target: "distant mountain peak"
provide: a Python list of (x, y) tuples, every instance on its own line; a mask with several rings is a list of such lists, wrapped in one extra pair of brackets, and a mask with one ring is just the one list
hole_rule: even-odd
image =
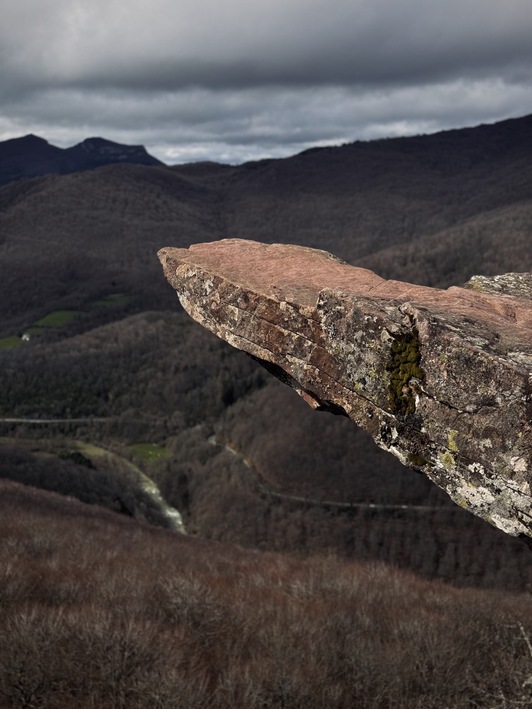
[(24, 136), (10, 139), (0, 143), (0, 161), (3, 162), (6, 155), (15, 155), (20, 152), (26, 153), (29, 150), (46, 150), (59, 151), (60, 149), (50, 145), (45, 139), (30, 133)]
[(0, 185), (22, 178), (30, 178), (50, 174), (65, 174), (88, 170), (107, 165), (119, 163), (140, 164), (150, 166), (155, 166), (164, 164), (149, 154), (143, 145), (124, 145), (99, 137), (90, 137), (72, 147), (64, 149), (52, 145), (44, 139), (32, 133), (22, 137), (0, 142)]
[(72, 147), (82, 147), (88, 150), (99, 150), (103, 148), (123, 149), (133, 151), (142, 150), (143, 152), (147, 152), (143, 145), (130, 145), (122, 144), (100, 137), (94, 136), (96, 137), (89, 137)]
[(91, 156), (93, 159), (98, 155), (105, 163), (114, 162), (139, 162), (142, 164), (163, 164), (148, 153), (143, 145), (127, 145), (118, 143), (99, 137), (90, 137), (68, 150), (69, 154), (84, 153)]
[(12, 142), (18, 141), (20, 142), (33, 143), (44, 144), (49, 145), (49, 142), (43, 138), (32, 133), (30, 133), (20, 138), (16, 138), (12, 139)]

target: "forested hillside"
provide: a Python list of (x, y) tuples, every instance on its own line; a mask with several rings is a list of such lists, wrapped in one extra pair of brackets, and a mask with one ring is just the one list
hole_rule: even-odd
[[(92, 478), (92, 500), (130, 514), (143, 509), (143, 500), (101, 484), (110, 477), (122, 488), (128, 460), (137, 464), (157, 482), (168, 502), (182, 512), (188, 533), (262, 549), (291, 551), (301, 555), (328, 551), (350, 559), (381, 560), (454, 583), (523, 590), (530, 581), (530, 552), (522, 542), (504, 535), (452, 503), (437, 487), (374, 446), (373, 442), (346, 419), (312, 411), (296, 394), (275, 380), (249, 358), (220, 341), (183, 314), (151, 312), (132, 316), (55, 342), (40, 343), (38, 336), (25, 345), (1, 352), (0, 387), (5, 417), (35, 419), (37, 423), (0, 422), (4, 445), (3, 477), (35, 483), (25, 468), (14, 464), (13, 449), (47, 458), (48, 484), (40, 463), (41, 486), (61, 490), (87, 501), (86, 480)], [(75, 469), (66, 474), (65, 466), (74, 464), (79, 443), (88, 441), (115, 454), (120, 464), (109, 469), (109, 460), (88, 456), (95, 469), (81, 478)], [(58, 469), (53, 473), (54, 454)], [(153, 448), (135, 448), (142, 443)]]
[(176, 166), (113, 165), (86, 172), (17, 181), (0, 188), (0, 253), (3, 277), (0, 287), (0, 313), (3, 329), (28, 326), (39, 314), (56, 308), (87, 307), (94, 298), (124, 290), (130, 298), (130, 310), (170, 307), (171, 290), (164, 284), (154, 254), (163, 245), (181, 246), (232, 236), (271, 242), (291, 242), (328, 250), (349, 261), (373, 268), (387, 277), (438, 286), (460, 283), (471, 275), (532, 269), (529, 235), (532, 218), (532, 116), (488, 126), (413, 138), (392, 139), (310, 150), (291, 158), (228, 166), (207, 164)]
[(166, 283), (155, 254), (158, 248), (229, 237), (291, 242), (325, 249), (388, 277), (440, 286), (463, 282), (472, 274), (532, 270), (532, 116), (489, 126), (414, 138), (394, 139), (311, 150), (291, 158), (228, 166), (207, 163), (178, 166), (115, 165), (61, 176), (53, 175), (14, 182), (0, 188), (0, 434), (2, 438), (1, 475), (101, 503), (118, 512), (163, 523), (138, 490), (128, 496), (123, 487), (132, 463), (156, 481), (167, 500), (181, 511), (190, 534), (271, 550), (289, 550), (301, 555), (328, 551), (353, 560), (380, 560), (459, 584), (524, 590), (530, 582), (529, 549), (454, 506), (429, 482), (385, 455), (347, 421), (314, 412), (245, 357), (208, 335), (180, 312), (173, 290)]

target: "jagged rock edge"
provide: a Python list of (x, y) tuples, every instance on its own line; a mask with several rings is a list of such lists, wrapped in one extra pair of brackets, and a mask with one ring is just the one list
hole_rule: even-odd
[[(514, 523), (517, 517), (521, 521), (528, 514), (516, 508), (508, 498), (508, 494), (528, 502), (531, 498), (526, 493), (508, 484), (508, 480), (499, 477), (497, 482), (502, 482), (502, 485), (495, 485), (496, 480), (492, 479), (488, 485), (482, 487), (492, 499), (488, 502), (484, 500), (476, 501), (472, 498), (460, 499), (461, 495), (453, 495), (445, 485), (438, 481), (438, 476), (429, 468), (422, 471), (445, 489), (456, 502), (485, 518), (496, 526), (513, 535), (530, 534), (530, 530), (526, 528), (526, 523), (522, 523), (520, 528), (516, 528)], [(246, 338), (239, 334), (233, 334), (230, 329), (231, 325), (225, 325), (223, 320), (216, 321), (214, 329), (211, 325), (213, 312), (209, 312), (211, 318), (206, 318), (201, 311), (201, 307), (195, 306), (191, 300), (188, 308), (183, 301), (186, 297), (186, 287), (183, 291), (183, 282), (180, 289), (176, 284), (179, 280), (176, 268), (174, 279), (170, 273), (169, 279), (179, 292), (180, 297), (186, 310), (194, 318), (221, 337), (240, 349), (247, 350), (250, 346), (255, 350), (260, 349), (265, 357), (265, 361), (276, 367), (283, 368), (276, 360), (275, 353), (254, 341)], [(313, 340), (302, 333), (290, 329), (284, 328), (268, 319), (257, 315), (257, 309), (261, 302), (268, 301), (269, 305), (277, 305), (282, 311), (284, 306), (289, 307), (298, 319), (303, 318), (312, 333), (317, 325), (323, 336), (324, 331), (323, 323), (309, 316), (307, 305), (296, 305), (287, 300), (272, 301), (269, 296), (254, 291), (248, 286), (248, 291), (243, 291), (246, 296), (250, 294), (253, 299), (257, 298), (254, 310), (251, 312), (245, 308), (239, 309), (241, 314), (250, 319), (255, 319), (279, 332), (282, 330), (293, 337), (303, 339), (309, 344), (313, 344)], [(221, 277), (202, 266), (183, 262), (177, 260), (173, 263), (180, 267), (182, 276), (188, 271), (188, 277), (198, 278), (198, 272), (210, 280), (207, 284), (212, 288), (217, 280), (221, 286), (230, 287), (234, 294), (239, 292), (241, 288), (238, 284), (225, 276)], [(362, 396), (359, 391), (354, 390), (333, 379), (336, 386), (349, 393), (360, 401), (364, 400), (370, 407), (384, 415), (382, 418), (393, 419), (393, 416), (366, 397)], [(416, 467), (411, 459), (407, 460), (403, 452), (384, 440), (381, 434), (378, 438), (373, 436), (379, 446), (394, 453), (403, 462), (411, 467)], [(449, 409), (456, 411), (458, 415), (472, 413), (467, 409), (461, 409), (432, 395), (425, 390), (423, 393), (427, 400), (431, 400)], [(396, 311), (405, 316), (405, 308), (414, 314), (419, 310), (426, 310), (425, 306), (421, 306), (405, 301), (401, 301), (400, 305), (396, 306)], [(286, 358), (288, 365), (292, 359), (292, 364), (296, 361), (330, 379), (330, 375), (326, 372), (309, 363), (308, 359), (297, 358), (293, 356)], [(441, 451), (452, 459), (454, 464), (456, 459), (452, 456), (458, 452), (453, 448), (447, 448), (438, 441), (432, 441), (441, 460)], [(467, 342), (467, 349), (484, 354), (475, 341)], [(315, 405), (324, 399), (310, 388), (308, 390)], [(463, 462), (474, 460), (460, 452), (456, 457)], [(415, 432), (419, 433), (420, 429), (408, 425), (409, 433)], [(522, 366), (522, 362), (512, 361), (512, 369)], [(334, 358), (333, 352), (323, 348), (322, 349), (328, 357)], [(306, 391), (299, 386), (294, 386), (300, 394)], [(506, 368), (509, 364), (508, 359), (500, 360)], [(212, 303), (205, 301), (202, 307), (212, 307)], [(394, 427), (392, 421), (388, 421), (386, 428)], [(437, 458), (433, 455), (432, 465), (436, 465)], [(496, 507), (503, 512), (502, 516), (497, 514)], [(231, 302), (228, 306), (236, 310), (236, 306)], [(203, 293), (203, 297), (210, 295), (208, 290)], [(405, 432), (406, 427), (402, 426), (401, 434)], [(240, 343), (247, 343), (247, 347), (242, 347)], [(493, 358), (497, 354), (487, 352)], [(351, 415), (352, 420), (358, 423), (355, 417)], [(498, 473), (491, 472), (497, 479)], [(341, 291), (332, 290), (336, 295)], [(296, 378), (291, 378), (298, 384)], [(234, 326), (242, 324), (236, 322)], [(482, 472), (486, 470), (481, 466)], [(282, 379), (286, 382), (286, 376)], [(490, 510), (493, 505), (494, 511)], [(308, 355), (310, 357), (314, 351)]]

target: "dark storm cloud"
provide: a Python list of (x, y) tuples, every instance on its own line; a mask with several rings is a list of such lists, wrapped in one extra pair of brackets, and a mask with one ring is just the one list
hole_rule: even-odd
[(130, 142), (145, 142), (164, 159), (216, 158), (236, 161), (265, 154), (282, 155), (314, 144), (432, 130), (532, 112), (531, 84), (532, 74), (532, 3), (528, 0), (438, 0), (226, 0), (225, 4), (211, 0), (47, 0), (4, 0), (0, 33), (0, 138), (31, 131), (65, 144), (95, 133)]
[[(450, 0), (436, 2), (428, 0), (297, 0), (248, 2), (229, 0), (222, 4), (214, 0), (131, 2), (72, 2), (68, 0), (15, 0), (4, 24), (4, 45), (8, 51), (2, 57), (18, 80), (31, 86), (38, 79), (46, 84), (104, 86), (170, 91), (194, 85), (212, 88), (238, 88), (269, 84), (282, 85), (413, 83), (431, 78), (453, 78), (466, 72), (483, 75), (497, 69), (509, 72), (532, 60), (532, 4), (527, 0)], [(13, 33), (13, 21), (20, 29)]]

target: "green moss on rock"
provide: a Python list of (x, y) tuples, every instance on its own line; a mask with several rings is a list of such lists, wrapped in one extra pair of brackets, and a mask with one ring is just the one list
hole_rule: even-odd
[(415, 412), (415, 391), (410, 383), (413, 378), (420, 380), (424, 380), (424, 373), (420, 365), (421, 357), (419, 346), (419, 335), (416, 327), (412, 331), (396, 336), (391, 344), (390, 353), (390, 361), (387, 367), (390, 376), (389, 391), (389, 401), (393, 413), (407, 415)]
[(422, 467), (431, 462), (427, 458), (423, 456), (410, 453), (407, 457), (408, 462), (416, 467)]

